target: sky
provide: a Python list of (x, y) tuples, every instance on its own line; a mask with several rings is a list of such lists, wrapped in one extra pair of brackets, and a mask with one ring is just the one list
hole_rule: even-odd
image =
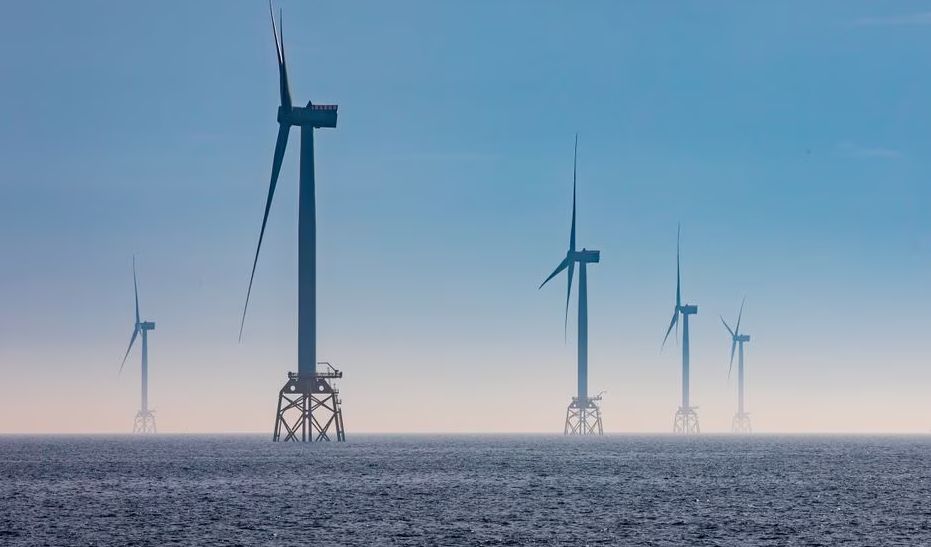
[[(293, 100), (339, 104), (339, 127), (316, 132), (318, 243), (318, 358), (344, 370), (341, 391), (347, 432), (561, 432), (576, 376), (574, 320), (564, 339), (565, 278), (537, 289), (568, 249), (574, 135), (579, 134), (578, 243), (601, 252), (601, 262), (589, 268), (590, 392), (606, 391), (602, 404), (605, 432), (669, 432), (680, 397), (680, 354), (674, 340), (660, 348), (675, 302), (676, 227), (681, 221), (683, 297), (700, 309), (691, 320), (692, 397), (705, 432), (727, 432), (736, 408), (736, 384), (727, 376), (730, 341), (719, 316), (733, 321), (745, 296), (747, 408), (757, 432), (927, 432), (931, 427), (926, 331), (931, 263), (931, 155), (931, 2), (856, 0), (698, 3), (537, 0), (409, 2), (280, 0)], [(158, 325), (150, 335), (150, 400), (161, 432), (270, 432), (279, 390), (296, 363), (297, 186), (299, 138), (293, 130), (258, 267), (242, 343), (236, 340), (266, 195), (277, 126), (277, 67), (266, 3), (261, 0), (137, 3), (97, 0), (0, 2), (0, 433), (118, 433), (130, 431), (139, 402), (139, 347), (117, 375), (133, 326), (132, 258), (136, 255), (142, 316)]]

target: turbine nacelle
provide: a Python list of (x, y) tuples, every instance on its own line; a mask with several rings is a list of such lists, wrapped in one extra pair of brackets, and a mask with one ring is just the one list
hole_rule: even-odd
[(751, 341), (750, 340), (750, 336), (748, 335), (739, 335), (734, 337), (734, 341), (737, 342), (742, 342), (742, 343)]
[(683, 305), (678, 308), (679, 313), (686, 315), (694, 315), (698, 313), (698, 305)]
[(567, 259), (570, 261), (580, 263), (598, 263), (600, 260), (600, 251), (594, 250), (588, 250), (584, 248), (580, 251), (571, 251), (567, 252)]
[(143, 330), (147, 331), (154, 330), (155, 328), (155, 322), (151, 322), (148, 321), (140, 323), (137, 326), (138, 330)]
[(278, 123), (283, 125), (319, 128), (335, 128), (337, 125), (337, 115), (338, 105), (314, 105), (309, 102), (306, 107), (293, 107), (279, 106), (278, 110), (277, 119)]

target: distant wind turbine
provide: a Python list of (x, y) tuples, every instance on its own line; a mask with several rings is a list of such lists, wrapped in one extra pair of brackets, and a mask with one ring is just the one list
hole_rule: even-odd
[(700, 430), (698, 416), (695, 411), (698, 407), (690, 406), (689, 389), (690, 374), (689, 361), (690, 354), (689, 323), (689, 316), (698, 314), (698, 307), (694, 305), (682, 304), (681, 290), (680, 247), (681, 224), (677, 232), (677, 268), (676, 301), (673, 315), (662, 344), (663, 348), (673, 328), (677, 328), (678, 337), (678, 325), (680, 314), (682, 318), (682, 396), (681, 405), (676, 413), (674, 423), (674, 433), (687, 434), (699, 434)]
[(741, 304), (735, 329), (731, 329), (725, 320), (721, 316), (721, 320), (731, 337), (732, 341), (730, 356), (730, 362), (728, 372), (728, 379), (730, 379), (735, 353), (735, 349), (739, 348), (738, 371), (738, 409), (732, 421), (732, 429), (734, 433), (743, 434), (749, 434), (752, 430), (749, 414), (744, 411), (744, 343), (750, 342), (750, 336), (745, 334), (740, 334), (740, 326), (745, 299), (744, 298)]
[(601, 400), (601, 394), (595, 397), (589, 397), (587, 390), (588, 357), (587, 264), (600, 262), (600, 251), (583, 249), (576, 251), (576, 186), (578, 135), (576, 135), (573, 171), (573, 203), (569, 247), (565, 257), (551, 274), (545, 279), (540, 288), (564, 270), (568, 270), (565, 321), (565, 328), (567, 328), (568, 312), (575, 264), (579, 263), (578, 346), (578, 391), (568, 407), (564, 431), (565, 435), (603, 435), (601, 412), (597, 403)]
[(127, 349), (121, 364), (118, 374), (122, 372), (125, 363), (137, 337), (141, 333), (142, 338), (141, 363), (141, 407), (135, 416), (133, 433), (156, 433), (157, 431), (154, 414), (148, 407), (148, 331), (155, 329), (155, 322), (141, 321), (140, 314), (138, 288), (136, 274), (135, 257), (133, 257), (133, 272), (135, 303), (135, 320), (133, 332)]

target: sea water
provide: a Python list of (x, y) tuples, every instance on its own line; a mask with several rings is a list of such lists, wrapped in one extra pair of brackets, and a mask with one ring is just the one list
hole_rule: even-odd
[(419, 436), (351, 436), (345, 444), (273, 444), (267, 436), (160, 435), (146, 438), (128, 436), (0, 436), (0, 546), (158, 546), (435, 545), (439, 546), (526, 545), (748, 546), (833, 545), (858, 546), (931, 545), (931, 437), (805, 436), (608, 436), (595, 438), (519, 435)]

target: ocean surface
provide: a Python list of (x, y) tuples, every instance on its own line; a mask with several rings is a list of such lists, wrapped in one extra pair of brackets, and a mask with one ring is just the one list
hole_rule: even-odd
[(0, 546), (136, 546), (459, 545), (804, 546), (856, 546), (931, 545), (931, 435), (908, 437), (778, 436), (676, 438), (669, 436), (609, 436), (583, 439), (558, 436), (350, 436), (347, 444), (274, 444), (265, 436), (161, 436), (146, 438), (126, 436), (0, 436)]

